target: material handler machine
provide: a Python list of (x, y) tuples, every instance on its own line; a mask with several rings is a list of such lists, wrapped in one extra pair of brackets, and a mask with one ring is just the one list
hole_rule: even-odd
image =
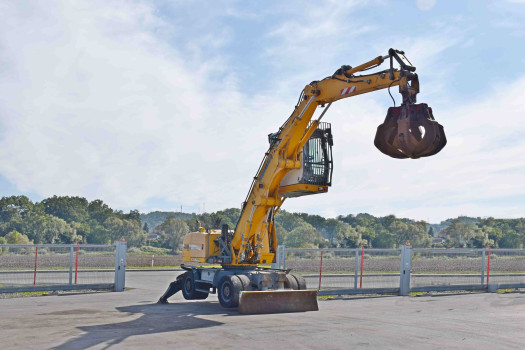
[[(379, 151), (393, 158), (409, 158), (414, 159), (431, 156), (439, 152), (446, 144), (444, 129), (433, 117), (432, 109), (423, 103), (416, 104), (416, 96), (419, 91), (419, 83), (415, 68), (405, 56), (403, 51), (392, 49), (387, 54), (355, 67), (344, 65), (332, 75), (306, 85), (292, 114), (276, 132), (269, 135), (269, 147), (254, 178), (234, 230), (230, 230), (227, 225), (223, 225), (221, 230), (200, 230), (189, 234), (184, 238), (183, 262), (217, 264), (209, 266), (181, 265), (185, 272), (177, 277), (158, 302), (167, 304), (167, 299), (181, 290), (185, 299), (206, 299), (210, 293), (217, 293), (220, 304), (226, 308), (239, 307), (239, 313), (261, 313), (317, 310), (317, 290), (307, 290), (304, 278), (287, 270), (262, 266), (275, 262), (277, 242), (274, 218), (286, 199), (327, 192), (331, 185), (333, 164), (332, 153), (333, 141), (330, 124), (321, 120), (333, 102), (349, 97), (398, 86), (402, 99), (401, 106), (389, 108), (384, 123), (378, 126), (374, 142)], [(370, 74), (356, 74), (375, 68), (388, 60), (390, 68)], [(311, 120), (318, 106), (324, 109), (317, 119)]]

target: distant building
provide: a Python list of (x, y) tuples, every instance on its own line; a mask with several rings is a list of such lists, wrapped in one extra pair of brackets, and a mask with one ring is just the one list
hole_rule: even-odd
[(147, 240), (156, 240), (160, 238), (160, 235), (155, 233), (150, 233), (149, 235), (148, 233)]
[(432, 241), (433, 244), (441, 244), (446, 242), (446, 239), (443, 237), (434, 237)]

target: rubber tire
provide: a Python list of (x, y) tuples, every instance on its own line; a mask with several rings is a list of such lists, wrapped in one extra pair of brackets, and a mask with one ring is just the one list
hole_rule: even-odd
[(182, 280), (182, 288), (181, 288), (183, 296), (186, 300), (194, 300), (195, 286), (194, 280), (192, 272), (187, 272), (183, 274), (185, 275)]
[(191, 272), (186, 272), (182, 282), (182, 291), (183, 297), (187, 300), (203, 300), (207, 298), (208, 297), (208, 293), (200, 292), (195, 290), (196, 286), (194, 280), (193, 273)]
[(285, 287), (294, 290), (298, 290), (299, 288), (298, 282), (294, 276), (290, 274), (287, 274), (286, 276), (287, 282), (285, 282)]
[(243, 287), (241, 281), (238, 276), (232, 275), (228, 275), (222, 277), (218, 285), (218, 298), (221, 306), (225, 308), (233, 308), (238, 306), (239, 304), (240, 291), (241, 291)]
[(306, 283), (305, 278), (299, 275), (294, 274), (290, 274), (296, 281), (298, 286), (298, 290), (306, 290)]
[[(195, 291), (194, 295), (194, 299), (197, 300), (204, 300), (208, 298), (209, 294), (209, 293), (197, 291)], [(203, 289), (205, 289), (204, 287)]]
[(238, 275), (236, 276), (240, 279), (242, 286), (242, 290), (245, 291), (250, 291), (253, 289), (251, 285), (251, 281), (249, 277), (245, 275)]

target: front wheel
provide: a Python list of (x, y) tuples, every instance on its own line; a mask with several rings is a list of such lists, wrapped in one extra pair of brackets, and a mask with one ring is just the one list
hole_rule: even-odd
[(293, 277), (297, 283), (298, 290), (306, 290), (306, 282), (304, 278), (300, 275), (294, 274), (290, 274), (289, 276)]
[(241, 281), (237, 276), (233, 275), (222, 277), (218, 285), (218, 298), (220, 303), (222, 307), (227, 308), (233, 308), (239, 306), (239, 299), (240, 293), (243, 289)]

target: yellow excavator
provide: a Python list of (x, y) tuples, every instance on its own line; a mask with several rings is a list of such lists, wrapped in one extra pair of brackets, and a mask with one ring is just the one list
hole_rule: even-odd
[[(378, 126), (374, 143), (381, 152), (391, 157), (413, 159), (435, 155), (447, 144), (443, 127), (434, 119), (431, 108), (424, 103), (416, 104), (416, 96), (419, 91), (419, 83), (416, 69), (400, 50), (390, 49), (387, 54), (355, 67), (344, 65), (332, 75), (318, 81), (313, 81), (304, 88), (291, 115), (278, 131), (269, 135), (269, 147), (255, 176), (241, 211), (240, 217), (234, 230), (230, 230), (227, 225), (223, 225), (221, 230), (207, 230), (203, 228), (186, 236), (183, 241), (183, 261), (194, 265), (180, 265), (186, 271), (177, 277), (158, 302), (167, 303), (169, 298), (180, 290), (186, 300), (206, 299), (210, 293), (217, 294), (220, 304), (226, 308), (238, 307), (240, 313), (261, 313), (307, 311), (317, 310), (317, 290), (307, 290), (304, 278), (287, 270), (262, 266), (275, 262), (277, 242), (274, 218), (286, 198), (325, 193), (331, 185), (333, 164), (332, 153), (333, 138), (330, 124), (321, 120), (333, 102), (346, 98), (379, 90), (398, 86), (402, 99), (402, 105), (389, 108), (384, 123)], [(389, 68), (369, 74), (361, 73), (379, 66), (389, 60)], [(318, 107), (324, 108), (317, 119), (311, 120)], [(209, 266), (196, 266), (195, 263), (216, 264)]]

